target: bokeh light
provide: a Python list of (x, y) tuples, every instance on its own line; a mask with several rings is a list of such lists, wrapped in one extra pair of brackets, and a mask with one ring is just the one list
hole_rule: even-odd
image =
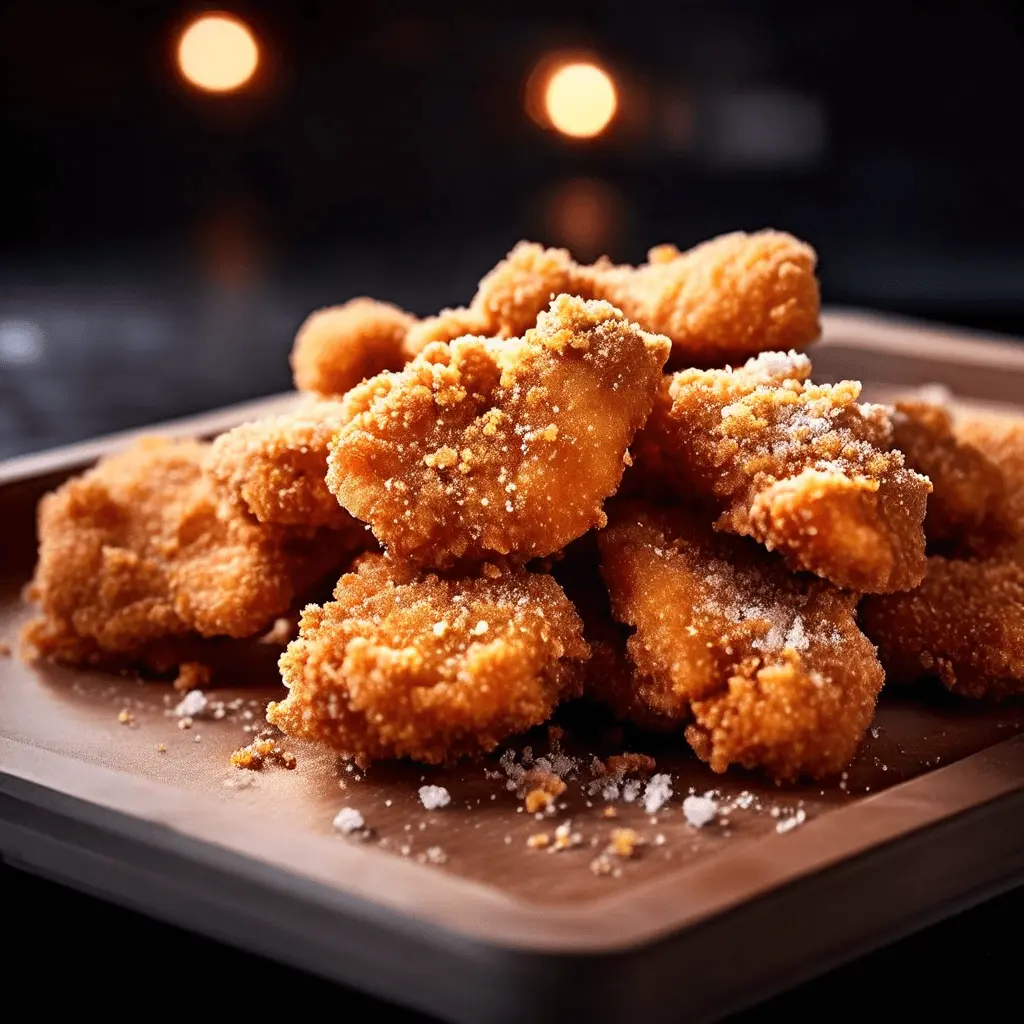
[(226, 14), (207, 14), (195, 19), (181, 35), (177, 52), (179, 69), (184, 78), (193, 85), (205, 91), (219, 93), (234, 91), (245, 85), (253, 76), (259, 63), (259, 48), (251, 29), (236, 17)]
[(558, 183), (547, 194), (543, 212), (546, 235), (554, 244), (568, 248), (577, 259), (590, 262), (602, 255), (609, 255), (616, 250), (627, 216), (626, 202), (620, 191), (609, 182), (600, 179), (580, 177)]
[(551, 125), (560, 132), (573, 138), (592, 138), (598, 136), (612, 121), (618, 107), (618, 93), (611, 76), (597, 64), (583, 61), (564, 64), (552, 71), (544, 89), (544, 107)]

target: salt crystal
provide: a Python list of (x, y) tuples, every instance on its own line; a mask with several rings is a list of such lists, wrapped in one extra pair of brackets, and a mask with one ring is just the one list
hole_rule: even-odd
[(777, 822), (776, 829), (776, 833), (785, 833), (801, 825), (806, 819), (806, 812), (802, 809), (798, 809), (793, 815)]
[(688, 823), (695, 828), (700, 828), (714, 819), (718, 808), (716, 801), (708, 797), (688, 796), (683, 802), (683, 813)]
[(365, 824), (363, 816), (357, 809), (350, 807), (344, 807), (337, 814), (333, 820), (333, 827), (343, 834), (347, 835), (364, 828)]
[(450, 803), (451, 798), (447, 789), (443, 787), (434, 785), (424, 785), (419, 788), (419, 798), (425, 809), (429, 810), (433, 810), (445, 807)]
[(658, 810), (671, 798), (673, 791), (670, 775), (663, 773), (657, 773), (649, 780), (643, 794), (643, 802), (645, 810), (648, 814), (652, 814)]
[(185, 696), (177, 705), (174, 710), (174, 713), (178, 718), (195, 717), (201, 714), (206, 708), (208, 702), (204, 693), (200, 690), (191, 690)]

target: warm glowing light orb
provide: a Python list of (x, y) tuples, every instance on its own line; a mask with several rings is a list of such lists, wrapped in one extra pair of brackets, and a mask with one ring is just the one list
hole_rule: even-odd
[(259, 63), (259, 49), (255, 38), (248, 26), (236, 17), (225, 14), (209, 14), (196, 18), (183, 33), (178, 44), (178, 62), (181, 73), (187, 81), (201, 89), (211, 92), (228, 92), (238, 89), (251, 79)]
[(617, 90), (609, 74), (596, 64), (585, 62), (564, 64), (551, 74), (546, 85), (544, 100), (547, 115), (554, 128), (566, 135), (577, 138), (593, 138), (600, 134), (610, 123), (616, 112), (618, 104)]

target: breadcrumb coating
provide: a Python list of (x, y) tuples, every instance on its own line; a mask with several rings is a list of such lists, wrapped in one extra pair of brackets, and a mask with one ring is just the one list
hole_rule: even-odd
[(999, 528), (1006, 491), (1002, 472), (979, 448), (958, 436), (951, 413), (941, 406), (918, 400), (904, 400), (896, 403), (893, 418), (893, 446), (903, 452), (906, 466), (930, 478), (933, 488), (926, 507), (925, 534), (929, 545), (943, 545), (959, 543), (985, 529)]
[(268, 707), (268, 720), (289, 735), (322, 740), (345, 755), (370, 759), (407, 757), (438, 764), (464, 755), (490, 751), (507, 736), (545, 721), (561, 699), (578, 694), (582, 664), (588, 656), (581, 621), (559, 586), (550, 576), (494, 566), (476, 577), (445, 578), (378, 555), (365, 555), (354, 572), (341, 577), (331, 602), (305, 608), (298, 636), (282, 656), (279, 665), (290, 695)]
[(241, 425), (218, 437), (213, 443), (209, 459), (209, 473), (232, 499), (239, 502), (261, 522), (304, 528), (358, 529), (353, 519), (339, 504), (326, 483), (328, 444), (350, 417), (347, 404), (340, 401), (309, 399), (292, 411)]
[(336, 541), (325, 533), (303, 540), (277, 527), (264, 527), (218, 500), (203, 472), (210, 446), (197, 442), (149, 438), (123, 452), (103, 459), (84, 475), (71, 479), (41, 501), (38, 516), (39, 558), (31, 592), (44, 615), (26, 633), (26, 640), (42, 656), (75, 663), (96, 661), (102, 652), (118, 655), (148, 652), (153, 644), (190, 635), (244, 637), (254, 635), (288, 607), (294, 595), (339, 562)]
[(589, 266), (576, 263), (565, 249), (545, 249), (535, 243), (521, 242), (483, 279), (469, 307), (447, 310), (410, 328), (407, 345), (412, 356), (432, 341), (449, 341), (468, 333), (500, 337), (518, 336), (531, 325), (553, 295), (566, 292), (586, 298), (606, 299), (646, 330), (668, 336), (672, 343), (671, 366), (710, 366), (743, 359), (769, 349), (804, 349), (820, 336), (820, 294), (815, 274), (816, 254), (811, 247), (782, 232), (764, 231), (751, 234), (738, 232), (718, 237), (683, 253), (670, 244), (656, 247), (649, 252), (649, 263), (637, 267), (613, 265), (605, 259)]
[(1003, 477), (1003, 496), (1002, 523), (1010, 539), (1024, 540), (1024, 418), (1006, 418), (991, 416), (968, 415), (959, 418), (956, 427), (957, 435), (964, 443), (973, 445), (998, 467)]
[(860, 383), (848, 381), (822, 386), (809, 381), (810, 362), (804, 355), (766, 352), (737, 369), (681, 371), (665, 379), (645, 430), (636, 441), (638, 471), (686, 500), (708, 501), (719, 512), (716, 529), (751, 537), (781, 554), (792, 569), (811, 571), (844, 588), (864, 592), (888, 592), (912, 588), (923, 578), (925, 563), (924, 521), (929, 480), (905, 467), (902, 452), (892, 450), (891, 421), (884, 407), (859, 403)]
[(525, 560), (553, 553), (592, 527), (604, 524), (603, 501), (618, 488), (632, 437), (647, 418), (669, 349), (668, 340), (644, 333), (608, 304), (561, 295), (522, 338), (503, 340), (468, 337), (431, 345), (399, 374), (382, 375), (355, 389), (346, 401), (366, 407), (332, 441), (327, 482), (343, 507), (371, 525), (374, 533), (392, 554), (437, 567), (504, 556)]
[(396, 306), (361, 296), (339, 306), (322, 309), (311, 314), (297, 332), (290, 358), (296, 389), (326, 396), (340, 396), (362, 381), (383, 371), (400, 369), (405, 361), (405, 337), (416, 319)]
[(643, 682), (643, 698), (657, 714), (687, 725), (686, 737), (697, 754), (719, 773), (734, 763), (747, 768), (761, 767), (779, 781), (830, 775), (848, 764), (870, 723), (884, 677), (871, 643), (859, 630), (853, 617), (856, 598), (812, 577), (790, 574), (779, 560), (748, 542), (714, 533), (699, 512), (629, 502), (612, 511), (612, 524), (599, 535), (603, 572), (616, 618), (636, 628), (626, 648)]

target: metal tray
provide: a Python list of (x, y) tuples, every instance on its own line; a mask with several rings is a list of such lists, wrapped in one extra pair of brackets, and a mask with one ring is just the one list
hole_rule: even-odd
[[(350, 772), (322, 749), (294, 743), (299, 768), (242, 775), (227, 763), (266, 701), (278, 695), (273, 646), (219, 642), (206, 645), (228, 713), (181, 730), (167, 712), (178, 697), (164, 684), (0, 658), (0, 855), (15, 865), (200, 932), (453, 1021), (707, 1020), (719, 1017), (1024, 880), (1024, 704), (974, 705), (937, 694), (883, 695), (874, 726), (845, 781), (779, 789), (746, 772), (715, 776), (677, 744), (650, 740), (644, 747), (673, 778), (675, 798), (651, 818), (636, 804), (617, 804), (618, 819), (606, 820), (584, 777), (568, 788), (559, 817), (539, 822), (522, 812), (495, 761), (434, 770), (403, 763)], [(853, 313), (831, 313), (814, 357), (817, 379), (858, 376), (872, 398), (928, 383), (945, 386), (964, 404), (1013, 415), (1024, 391), (1024, 346)], [(132, 435), (121, 436), (0, 463), (0, 639), (12, 643), (29, 612), (20, 597), (34, 562), (34, 506), (41, 494)], [(285, 396), (151, 429), (181, 436), (208, 435), (293, 400)], [(587, 868), (613, 826), (634, 827), (647, 841), (617, 875), (598, 877)], [(737, 805), (728, 824), (693, 830), (682, 817), (679, 798), (692, 788)], [(554, 853), (526, 847), (526, 838), (569, 818), (585, 840), (579, 848)], [(331, 819), (346, 804), (358, 808), (373, 831), (364, 842), (334, 832)], [(454, 797), (447, 808), (427, 812), (416, 797), (423, 782), (444, 784)], [(575, 752), (603, 752), (599, 735), (569, 724)], [(509, 745), (545, 751), (545, 730)]]

